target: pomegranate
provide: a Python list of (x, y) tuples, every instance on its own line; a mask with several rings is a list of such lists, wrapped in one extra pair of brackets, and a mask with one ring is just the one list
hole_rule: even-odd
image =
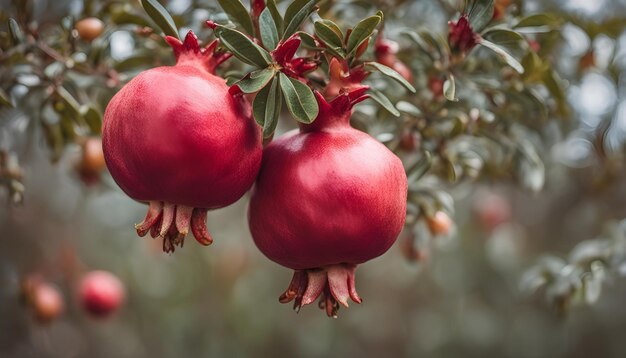
[(217, 39), (205, 48), (200, 48), (197, 38), (190, 30), (183, 43), (172, 37), (165, 38), (172, 47), (177, 59), (176, 65), (156, 68), (144, 71), (123, 87), (112, 99), (105, 112), (103, 128), (103, 147), (106, 164), (118, 185), (133, 199), (150, 204), (145, 220), (136, 226), (138, 235), (144, 237), (149, 231), (153, 238), (157, 236), (163, 237), (163, 251), (172, 253), (176, 245), (183, 246), (184, 239), (190, 228), (197, 241), (206, 246), (213, 242), (206, 228), (207, 211), (229, 205), (238, 200), (252, 185), (260, 168), (262, 151), (262, 134), (252, 117), (250, 103), (242, 96), (232, 96), (224, 79), (215, 75), (215, 68), (231, 55), (216, 52)]
[(450, 234), (452, 227), (453, 223), (451, 219), (448, 214), (442, 211), (438, 211), (431, 217), (427, 217), (426, 222), (429, 229), (433, 235), (438, 236), (442, 235), (445, 236)]
[(77, 32), (79, 37), (83, 40), (88, 42), (92, 42), (96, 38), (101, 35), (104, 30), (104, 23), (100, 19), (93, 17), (89, 17), (79, 21), (75, 24), (75, 28)]
[(56, 286), (47, 282), (36, 276), (28, 276), (21, 283), (21, 293), (25, 303), (32, 309), (35, 317), (40, 323), (49, 323), (56, 319), (64, 310), (64, 303), (62, 295)]
[(473, 208), (474, 213), (480, 224), (485, 231), (491, 232), (500, 225), (510, 221), (512, 215), (511, 210), (511, 206), (504, 196), (494, 193), (481, 193), (481, 195), (477, 196), (474, 203)]
[(249, 209), (249, 226), (256, 245), (270, 259), (281, 265), (295, 270), (291, 283), (279, 299), (283, 304), (295, 300), (294, 307), (298, 311), (302, 306), (313, 303), (321, 295), (320, 306), (330, 316), (335, 317), (340, 304), (347, 307), (349, 298), (360, 304), (361, 300), (356, 290), (354, 274), (357, 266), (386, 252), (395, 241), (404, 226), (406, 214), (407, 178), (400, 159), (372, 137), (351, 127), (350, 118), (353, 106), (366, 98), (367, 87), (341, 93), (329, 103), (316, 91), (320, 111), (317, 119), (312, 123), (281, 136), (266, 147), (259, 176), (253, 189)]
[(77, 170), (82, 181), (87, 185), (92, 185), (98, 182), (101, 174), (105, 167), (104, 157), (102, 147), (102, 142), (100, 138), (90, 137), (85, 140), (81, 145), (81, 156), (79, 161), (77, 164)]
[(79, 298), (82, 306), (86, 312), (93, 316), (98, 318), (105, 317), (117, 310), (123, 302), (125, 298), (125, 293), (124, 286), (118, 278), (109, 272), (103, 271), (92, 271), (85, 276), (80, 283), (79, 294)]

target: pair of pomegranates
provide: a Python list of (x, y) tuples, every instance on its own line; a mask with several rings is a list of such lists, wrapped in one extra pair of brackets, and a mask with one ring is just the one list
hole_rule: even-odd
[[(106, 271), (96, 270), (86, 274), (80, 281), (77, 298), (84, 311), (94, 318), (103, 318), (109, 316), (119, 309), (125, 298), (125, 289), (120, 280), (114, 275)], [(60, 316), (65, 309), (65, 303), (60, 290), (54, 285), (37, 276), (29, 276), (22, 281), (21, 286), (22, 297), (27, 306), (32, 309), (35, 319), (43, 324), (52, 322)]]
[(341, 92), (329, 101), (316, 91), (319, 114), (314, 122), (277, 138), (263, 149), (262, 133), (252, 117), (250, 104), (244, 96), (230, 94), (224, 79), (216, 75), (215, 69), (228, 55), (216, 52), (217, 40), (202, 49), (195, 35), (190, 31), (183, 42), (171, 37), (166, 38), (177, 58), (176, 66), (154, 68), (138, 75), (115, 95), (106, 109), (103, 130), (103, 145), (106, 163), (114, 179), (131, 198), (149, 204), (147, 216), (136, 228), (140, 236), (162, 237), (164, 251), (169, 252), (182, 245), (189, 229), (201, 244), (207, 245), (213, 242), (205, 226), (207, 211), (233, 204), (257, 181), (252, 192), (249, 209), (249, 226), (256, 245), (268, 258), (295, 271), (290, 285), (280, 299), (283, 303), (295, 300), (295, 309), (311, 303), (321, 296), (320, 306), (331, 316), (335, 316), (340, 304), (348, 307), (348, 299), (361, 303), (354, 284), (355, 266), (385, 253), (395, 241), (405, 222), (407, 179), (401, 161), (381, 143), (350, 126), (351, 107), (367, 98), (365, 85)]

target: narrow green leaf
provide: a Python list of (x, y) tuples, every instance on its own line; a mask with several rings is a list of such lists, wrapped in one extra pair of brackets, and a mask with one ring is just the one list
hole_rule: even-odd
[(336, 55), (341, 58), (345, 58), (345, 53), (343, 49), (343, 36), (340, 29), (331, 21), (327, 20), (321, 20), (314, 23), (315, 30), (315, 34), (328, 48), (333, 55)]
[(278, 10), (275, 0), (267, 0), (266, 3), (267, 8), (269, 9), (277, 29), (279, 34), (279, 37), (282, 36), (284, 21)]
[(450, 73), (448, 73), (447, 78), (445, 82), (443, 87), (444, 95), (449, 101), (457, 102), (459, 98), (456, 98), (456, 88), (454, 76)]
[(150, 17), (161, 29), (165, 34), (176, 38), (180, 39), (177, 27), (172, 17), (162, 5), (156, 0), (141, 0), (142, 6), (146, 12)]
[(522, 74), (524, 73), (524, 68), (519, 61), (514, 58), (507, 52), (501, 47), (491, 42), (484, 39), (480, 39), (482, 40), (478, 43), (488, 48), (493, 51), (511, 67), (519, 73)]
[(9, 18), (8, 22), (9, 32), (12, 40), (15, 45), (23, 43), (24, 39), (23, 33), (22, 32), (17, 22), (13, 18)]
[(372, 88), (371, 87), (368, 91), (370, 98), (382, 106), (386, 110), (394, 116), (399, 117), (400, 113), (389, 99), (383, 94), (379, 91)]
[(496, 29), (488, 30), (481, 36), (491, 42), (501, 45), (508, 44), (516, 44), (526, 40), (523, 36), (517, 32), (505, 29)]
[(101, 132), (102, 120), (102, 116), (99, 111), (97, 111), (93, 106), (83, 105), (80, 110), (82, 116), (89, 127), (89, 128), (93, 134), (98, 134)]
[(473, 31), (478, 32), (482, 31), (486, 25), (490, 22), (493, 17), (494, 12), (495, 8), (495, 0), (475, 0), (469, 12), (469, 21)]
[(557, 17), (553, 15), (549, 14), (536, 14), (523, 18), (512, 28), (516, 29), (539, 28), (547, 27), (551, 29), (558, 28), (561, 24), (561, 20)]
[(261, 14), (259, 18), (259, 25), (261, 38), (262, 42), (267, 49), (271, 50), (275, 49), (278, 44), (280, 40), (279, 37), (278, 30), (275, 23), (270, 11), (268, 7), (266, 7)]
[(267, 68), (258, 70), (251, 73), (250, 75), (239, 81), (235, 84), (245, 93), (255, 93), (264, 88), (275, 75), (276, 73), (274, 69)]
[(272, 60), (268, 52), (255, 43), (248, 37), (244, 34), (236, 30), (219, 25), (215, 29), (215, 34), (220, 38), (221, 44), (234, 54), (240, 60), (251, 65), (261, 68), (266, 68), (272, 61)]
[(264, 138), (270, 137), (275, 130), (281, 110), (282, 104), (282, 94), (280, 90), (279, 82), (280, 82), (278, 77), (274, 77), (271, 83), (265, 86), (256, 96), (253, 103), (253, 114), (256, 121), (263, 129), (263, 134)]
[(407, 172), (408, 182), (411, 183), (415, 182), (422, 178), (429, 170), (432, 164), (432, 157), (431, 152), (425, 151), (422, 156), (415, 164), (408, 168)]
[(13, 106), (9, 96), (5, 91), (4, 89), (0, 88), (0, 107), (3, 106)]
[(354, 53), (362, 43), (366, 41), (372, 34), (381, 21), (381, 17), (377, 15), (374, 15), (363, 20), (358, 23), (351, 32), (348, 40), (347, 47), (348, 56)]
[(68, 107), (68, 108), (73, 115), (80, 116), (81, 114), (80, 108), (81, 108), (80, 104), (79, 103), (70, 92), (65, 89), (66, 88), (61, 86), (56, 89), (57, 93)]
[(248, 11), (245, 7), (240, 0), (217, 0), (224, 11), (232, 21), (242, 26), (247, 34), (252, 34), (254, 30), (253, 24)]
[(284, 19), (284, 22), (286, 26), (283, 35), (283, 39), (286, 39), (296, 32), (309, 15), (313, 12), (315, 6), (319, 0), (294, 0), (289, 6), (286, 11)]
[(280, 75), (280, 85), (286, 100), (288, 109), (295, 119), (303, 123), (312, 123), (319, 113), (319, 109), (317, 101), (311, 89), (305, 84), (287, 76), (281, 72)]
[(411, 92), (414, 93), (416, 92), (416, 89), (401, 75), (393, 69), (382, 64), (377, 62), (368, 62), (364, 64), (367, 69), (377, 71), (390, 78), (398, 82), (399, 83)]

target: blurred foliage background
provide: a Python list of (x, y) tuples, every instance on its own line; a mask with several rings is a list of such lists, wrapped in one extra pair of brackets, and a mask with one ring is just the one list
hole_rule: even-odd
[[(82, 169), (89, 137), (98, 135), (103, 108), (118, 88), (141, 70), (173, 62), (173, 56), (160, 39), (138, 1), (0, 1), (1, 46), (0, 61), (0, 181), (4, 186), (0, 208), (0, 357), (49, 357), (300, 356), (403, 356), (624, 357), (623, 334), (626, 330), (626, 284), (626, 223), (619, 221), (626, 217), (626, 0), (504, 1), (505, 22), (541, 12), (550, 14), (529, 38), (537, 43), (536, 56), (550, 66), (550, 79), (533, 80), (528, 57), (519, 59), (528, 71), (523, 79), (504, 66), (491, 67), (481, 52), (465, 61), (456, 85), (459, 104), (438, 98), (432, 80), (435, 66), (404, 31), (426, 29), (443, 37), (459, 6), (455, 1), (431, 0), (324, 1), (319, 13), (347, 26), (380, 8), (386, 14), (385, 37), (400, 42), (400, 56), (413, 70), (417, 96), (385, 91), (403, 113), (401, 119), (390, 119), (369, 104), (359, 107), (354, 122), (397, 151), (409, 166), (419, 160), (443, 138), (452, 142), (442, 154), (435, 150), (433, 169), (419, 179), (416, 193), (428, 193), (429, 200), (415, 199), (416, 207), (402, 236), (388, 254), (359, 267), (357, 286), (365, 303), (341, 311), (340, 318), (332, 321), (310, 306), (296, 314), (276, 300), (292, 273), (268, 261), (255, 249), (246, 225), (246, 196), (234, 206), (209, 213), (208, 225), (216, 241), (209, 249), (190, 244), (169, 257), (160, 251), (160, 242), (137, 238), (131, 226), (141, 218), (146, 208), (125, 196), (106, 173), (94, 176)], [(76, 283), (84, 271), (103, 268), (119, 276), (127, 288), (127, 301), (119, 312), (104, 321), (87, 317), (76, 302)], [(43, 325), (34, 320), (20, 301), (20, 280), (35, 273), (61, 288), (67, 309), (57, 321)], [(523, 149), (525, 160), (502, 160), (504, 147), (452, 135), (446, 121), (465, 123), (474, 117), (524, 123), (489, 127)], [(203, 21), (227, 19), (215, 2), (206, 0), (163, 0), (183, 34), (192, 28), (203, 40), (211, 36)], [(94, 15), (105, 23), (104, 33), (91, 42), (77, 37), (73, 22)], [(439, 207), (454, 219), (452, 231), (434, 238), (426, 222)], [(535, 81), (529, 105), (507, 106), (501, 93), (523, 92)], [(8, 26), (9, 16), (34, 40), (17, 43)], [(280, 121), (279, 133), (295, 126), (294, 121)], [(439, 124), (429, 133), (419, 120)], [(231, 60), (222, 73), (238, 70)], [(470, 83), (484, 83), (479, 94)]]

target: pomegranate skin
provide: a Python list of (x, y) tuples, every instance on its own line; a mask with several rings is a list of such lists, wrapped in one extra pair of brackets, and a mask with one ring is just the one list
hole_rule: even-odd
[(108, 316), (118, 309), (125, 299), (125, 293), (124, 286), (118, 278), (109, 272), (103, 271), (92, 271), (85, 276), (81, 282), (79, 292), (80, 301), (86, 312), (95, 317), (99, 318)]
[(337, 103), (344, 95), (333, 101), (333, 108), (318, 96), (320, 104), (320, 115), (313, 124), (301, 130), (292, 131), (282, 136), (266, 147), (260, 173), (252, 193), (249, 210), (249, 225), (256, 245), (270, 259), (284, 266), (297, 270), (320, 268), (338, 264), (360, 264), (381, 255), (390, 248), (403, 228), (406, 214), (407, 179), (400, 159), (383, 145), (368, 135), (349, 126), (351, 103), (347, 110), (337, 109)]
[(176, 66), (157, 67), (143, 72), (129, 82), (112, 98), (105, 112), (102, 139), (105, 162), (114, 180), (132, 199), (150, 203), (147, 216), (142, 223), (136, 225), (138, 236), (144, 236), (149, 232), (152, 237), (163, 237), (163, 251), (173, 253), (175, 245), (182, 246), (184, 238), (190, 229), (200, 244), (209, 245), (212, 241), (205, 224), (207, 210), (224, 207), (237, 201), (253, 184), (261, 164), (262, 148), (262, 132), (252, 117), (250, 104), (244, 97), (231, 95), (224, 79), (215, 75), (215, 67), (230, 56), (215, 52), (217, 41), (212, 42), (207, 48), (201, 49), (194, 34), (190, 31), (183, 43), (172, 37), (165, 38), (173, 48), (177, 58)]
[(212, 209), (227, 206), (236, 201), (252, 186), (260, 165), (262, 152), (262, 137), (260, 129), (250, 115), (250, 106), (241, 99), (232, 97), (224, 80), (197, 66), (190, 63), (169, 67), (160, 67), (143, 72), (132, 80), (115, 95), (106, 109), (103, 128), (103, 144), (106, 163), (115, 181), (133, 199), (141, 201), (159, 200), (188, 206)]

